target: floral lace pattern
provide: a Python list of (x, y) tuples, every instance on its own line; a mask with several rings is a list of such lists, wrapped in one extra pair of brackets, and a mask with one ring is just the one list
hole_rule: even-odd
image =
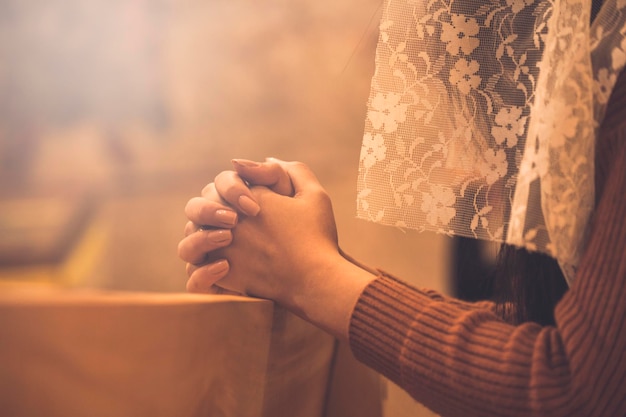
[(602, 119), (608, 98), (626, 59), (625, 0), (606, 0), (593, 25), (589, 26), (591, 0), (493, 0), (482, 2), (467, 0), (386, 0), (382, 20), (361, 153), (357, 202), (357, 217), (389, 225), (506, 242), (546, 253), (558, 259), (568, 279), (572, 279), (585, 242), (585, 230), (594, 202), (593, 184), (595, 131)]

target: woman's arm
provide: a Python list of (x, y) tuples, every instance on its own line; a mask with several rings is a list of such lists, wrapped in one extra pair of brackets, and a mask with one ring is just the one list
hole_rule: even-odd
[(612, 167), (592, 225), (587, 250), (579, 268), (577, 280), (558, 305), (555, 312), (556, 327), (541, 327), (532, 323), (516, 326), (509, 325), (489, 311), (468, 310), (429, 293), (415, 289), (391, 277), (383, 276), (370, 283), (359, 300), (353, 313), (350, 330), (350, 342), (356, 357), (403, 387), (418, 400), (443, 415), (486, 416), (508, 415), (513, 416), (543, 415), (550, 416), (616, 416), (626, 415), (626, 187), (626, 129), (622, 128), (618, 140), (612, 140), (614, 153), (612, 162), (600, 161)]

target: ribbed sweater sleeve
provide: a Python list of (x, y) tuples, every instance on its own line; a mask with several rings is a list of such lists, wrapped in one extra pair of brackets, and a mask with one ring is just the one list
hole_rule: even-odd
[[(626, 123), (623, 110), (618, 125), (605, 134), (611, 152), (599, 152), (598, 163), (603, 164), (601, 195), (596, 207), (589, 240), (573, 286), (568, 290), (555, 309), (556, 325), (543, 327), (533, 323), (511, 326), (483, 304), (472, 304), (455, 301), (430, 291), (416, 289), (395, 278), (383, 273), (366, 288), (355, 306), (350, 323), (350, 345), (356, 357), (405, 389), (417, 400), (443, 416), (626, 416)], [(623, 99), (617, 108), (626, 109)]]

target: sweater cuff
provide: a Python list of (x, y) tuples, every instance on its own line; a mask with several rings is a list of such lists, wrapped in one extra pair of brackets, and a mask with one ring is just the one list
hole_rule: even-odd
[(397, 381), (401, 380), (402, 370), (398, 358), (402, 356), (403, 343), (410, 331), (411, 324), (423, 309), (434, 301), (426, 294), (395, 278), (380, 271), (378, 277), (365, 288), (355, 307), (351, 317), (349, 333), (349, 343), (356, 358), (392, 380)]

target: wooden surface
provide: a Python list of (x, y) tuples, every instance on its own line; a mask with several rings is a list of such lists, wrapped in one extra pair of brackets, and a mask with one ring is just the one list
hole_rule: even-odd
[(318, 417), (323, 411), (334, 345), (332, 338), (283, 310), (275, 309), (272, 302), (237, 297), (178, 294), (154, 294), (43, 290), (16, 290), (0, 293), (0, 409), (3, 415), (15, 417), (47, 416), (51, 417), (116, 416), (140, 417), (147, 416)]

